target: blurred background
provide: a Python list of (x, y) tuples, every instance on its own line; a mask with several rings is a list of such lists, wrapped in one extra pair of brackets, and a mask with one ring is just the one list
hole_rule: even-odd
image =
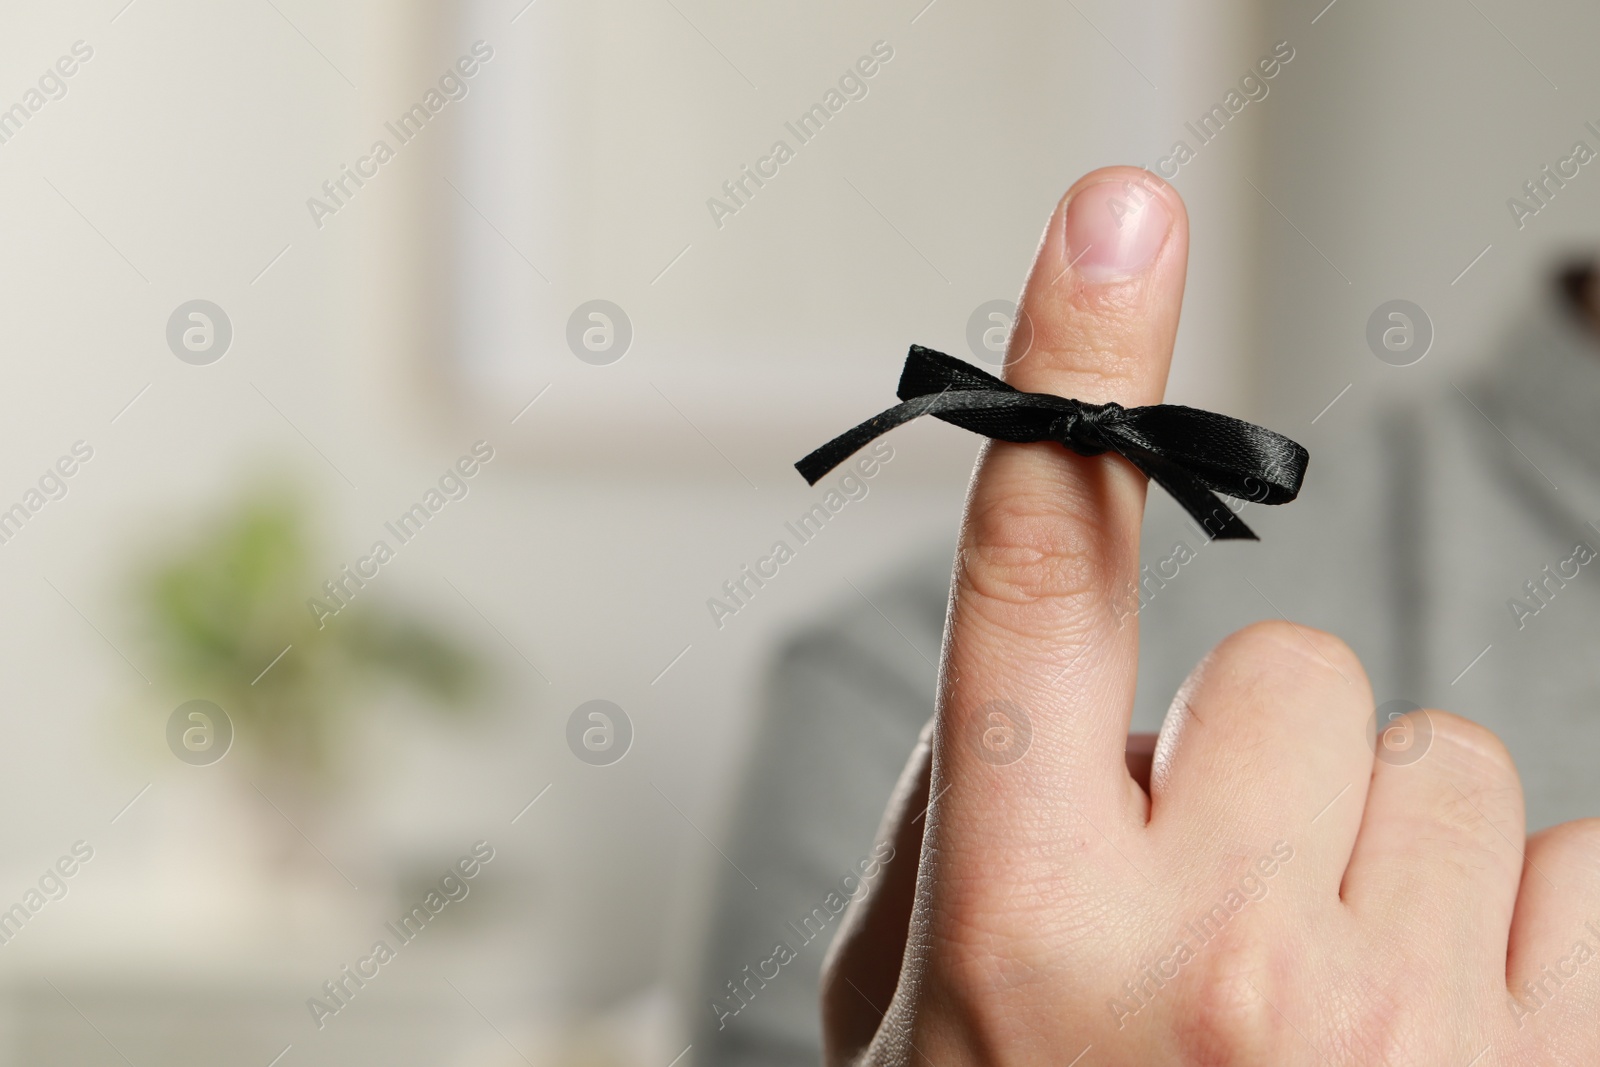
[[(1190, 280), (1170, 399), (1248, 417), (1316, 447), (1329, 423), (1397, 392), (1456, 379), (1493, 345), (1552, 258), (1596, 243), (1600, 179), (1587, 169), (1521, 225), (1506, 203), (1600, 123), (1595, 7), (1488, 0), (928, 2), (740, 5), (714, 0), (67, 0), (6, 6), (0, 21), (0, 258), (5, 383), (0, 412), (0, 694), (0, 1063), (33, 1064), (688, 1065), (695, 965), (763, 663), (782, 634), (954, 526), (977, 439), (934, 422), (905, 428), (869, 491), (720, 627), (706, 605), (816, 500), (789, 464), (887, 403), (909, 341), (997, 363), (981, 340), (1015, 298), (1048, 211), (1079, 174), (1107, 163), (1147, 164), (1178, 186), (1193, 221)], [(1434, 330), (1430, 358), (1402, 369), (1375, 359), (1364, 334), (1374, 308), (1399, 298), (1420, 306)], [(788, 129), (866, 55), (881, 62), (822, 130), (803, 143)], [(1293, 58), (1212, 137), (1190, 130), (1273, 51)], [(762, 185), (735, 186), (781, 139), (793, 152)]]

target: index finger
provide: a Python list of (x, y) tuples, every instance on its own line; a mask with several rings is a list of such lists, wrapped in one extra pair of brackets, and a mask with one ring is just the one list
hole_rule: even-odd
[[(951, 786), (944, 825), (969, 819), (991, 839), (1018, 809), (1038, 814), (1042, 805), (1080, 806), (1092, 818), (1132, 818), (1144, 801), (1123, 760), (1139, 655), (1134, 600), (1146, 479), (1116, 454), (1082, 457), (1054, 444), (991, 442), (981, 457), (969, 495), (957, 563), (944, 668), (935, 791)], [(1051, 216), (1021, 301), (1020, 324), (1008, 356), (1007, 381), (1023, 390), (1133, 406), (1159, 403), (1163, 396), (1183, 291), (1187, 251), (1187, 221), (1182, 201), (1171, 187), (1140, 168), (1116, 167), (1090, 173), (1072, 187)], [(1025, 828), (1051, 822), (1028, 817)]]

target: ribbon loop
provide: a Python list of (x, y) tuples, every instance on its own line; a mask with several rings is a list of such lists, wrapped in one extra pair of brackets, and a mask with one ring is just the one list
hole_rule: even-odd
[(1297, 497), (1310, 456), (1300, 444), (1259, 426), (1208, 411), (1177, 405), (1156, 405), (1128, 408), (1114, 402), (1097, 404), (1040, 393), (1024, 393), (982, 369), (935, 350), (912, 344), (897, 390), (902, 403), (855, 427), (810, 454), (794, 465), (812, 486), (865, 444), (899, 425), (926, 414), (984, 436), (1017, 443), (1053, 441), (1087, 458), (1114, 451), (1168, 491), (1214, 539), (1256, 539), (1256, 535), (1213, 492), (1266, 504), (1283, 504)]

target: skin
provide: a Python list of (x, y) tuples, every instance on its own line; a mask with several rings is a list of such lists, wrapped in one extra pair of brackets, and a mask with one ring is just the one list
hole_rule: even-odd
[[(1115, 455), (1086, 458), (1040, 445), (989, 444), (970, 489), (953, 586), (937, 714), (908, 763), (879, 833), (896, 844), (896, 857), (847, 916), (823, 969), (823, 1020), (828, 1064), (957, 1064), (1208, 1065), (1572, 1065), (1600, 1063), (1600, 820), (1567, 823), (1525, 839), (1521, 783), (1503, 744), (1488, 730), (1439, 710), (1417, 713), (1373, 745), (1367, 733), (1375, 704), (1360, 662), (1337, 637), (1282, 621), (1260, 622), (1225, 639), (1189, 676), (1156, 738), (1128, 738), (1138, 652), (1136, 627), (1115, 625), (1115, 596), (1136, 580), (1145, 479)], [(1111, 167), (1080, 179), (1051, 216), (1024, 293), (1034, 343), (1006, 372), (1018, 388), (1130, 405), (1161, 402), (1182, 300), (1188, 240), (1187, 214), (1177, 193), (1144, 170)], [(1075, 193), (1106, 180), (1160, 200), (1171, 220), (1152, 263), (1135, 277), (1110, 281), (1072, 265), (1064, 214)], [(984, 742), (997, 699), (1027, 715), (1032, 739), (1019, 759), (997, 759)], [(1403, 759), (1406, 728), (1431, 737), (1421, 759)]]

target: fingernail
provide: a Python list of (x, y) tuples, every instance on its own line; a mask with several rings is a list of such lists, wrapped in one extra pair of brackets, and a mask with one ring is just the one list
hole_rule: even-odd
[(1140, 275), (1152, 264), (1171, 226), (1171, 215), (1160, 196), (1133, 181), (1107, 180), (1076, 191), (1068, 204), (1064, 232), (1069, 260), (1081, 278), (1092, 283), (1122, 282)]

